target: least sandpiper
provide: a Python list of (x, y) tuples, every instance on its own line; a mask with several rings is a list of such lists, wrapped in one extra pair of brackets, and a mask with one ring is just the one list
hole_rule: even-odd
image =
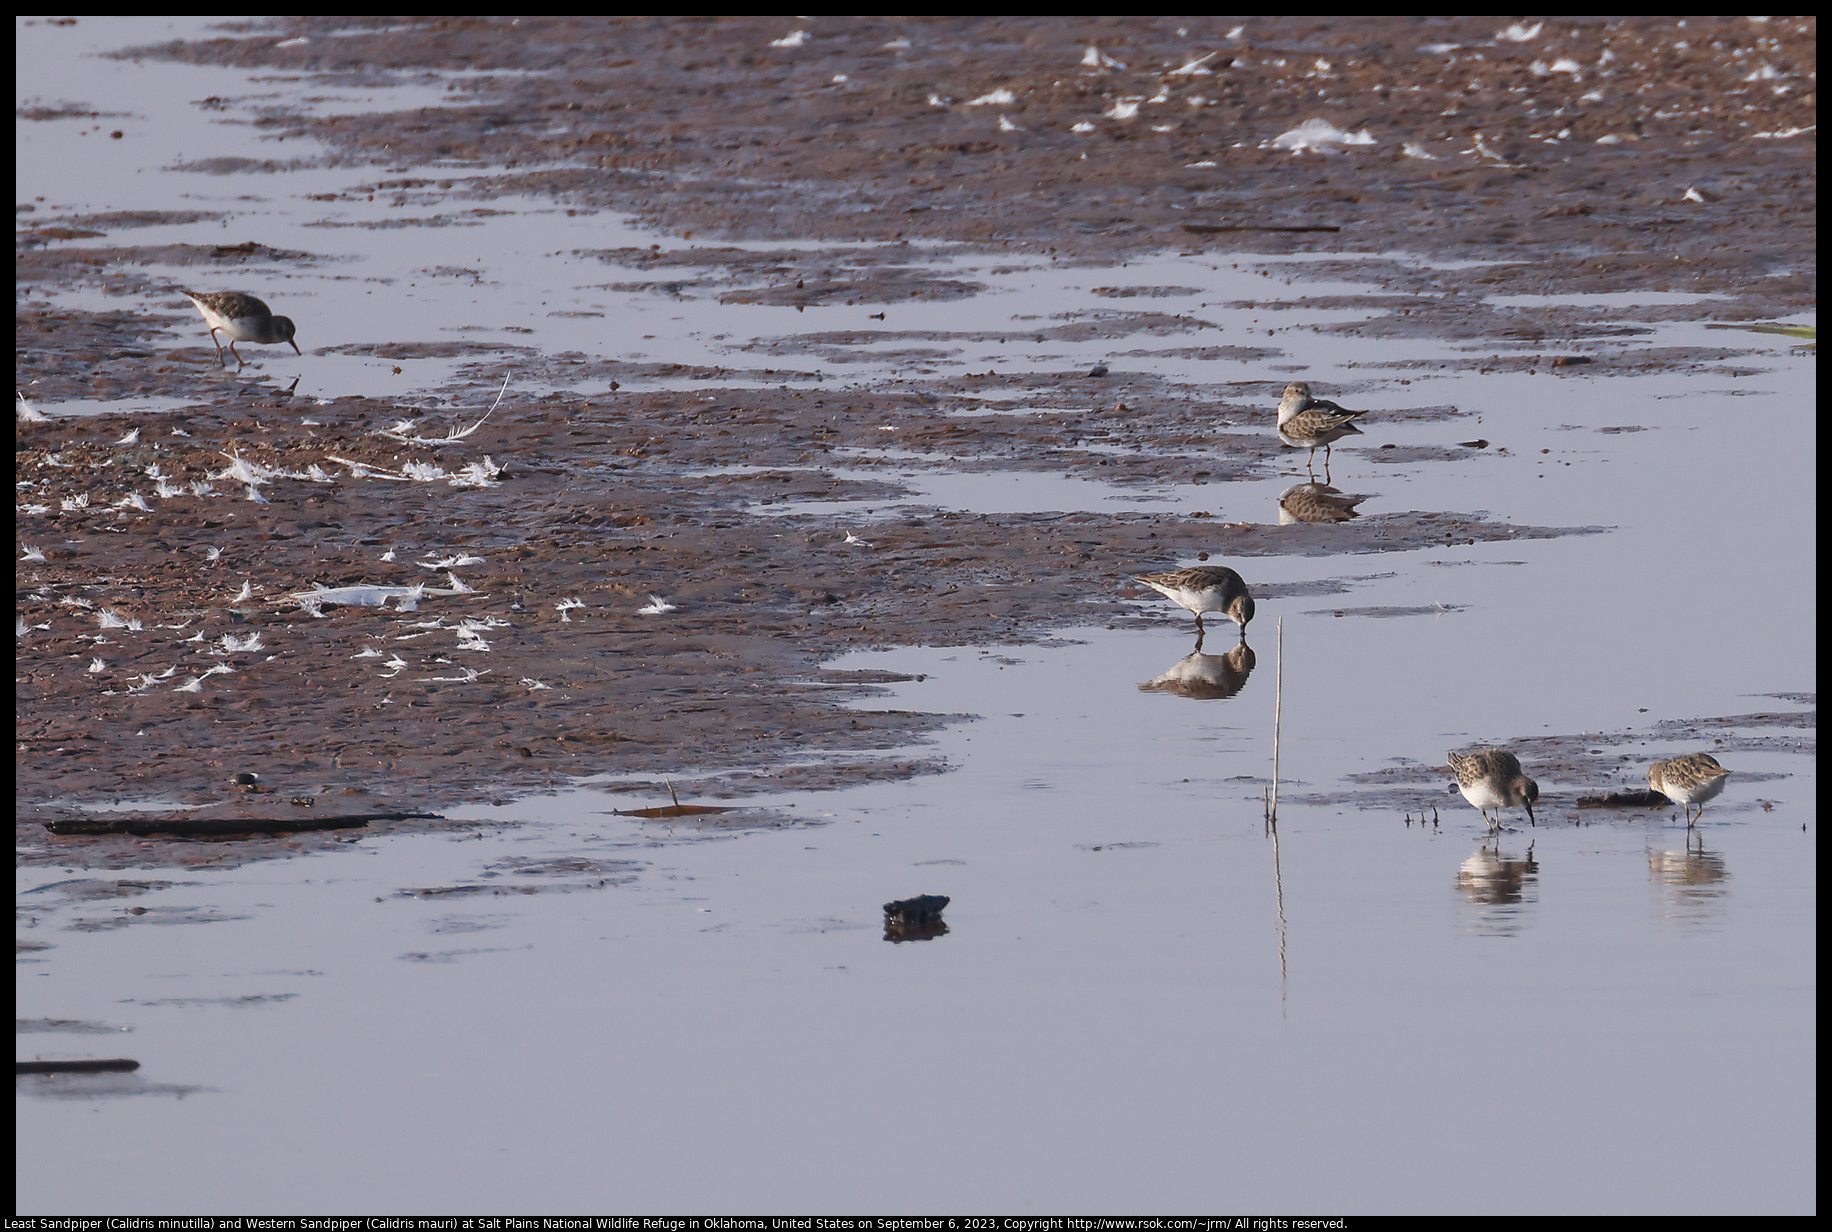
[(1346, 410), (1333, 402), (1313, 398), (1308, 383), (1292, 382), (1286, 387), (1278, 408), (1277, 427), (1280, 438), (1287, 446), (1310, 449), (1307, 465), (1314, 461), (1314, 448), (1325, 447), (1327, 468), (1333, 442), (1346, 436), (1362, 434), (1352, 421), (1364, 412)]
[[(1650, 788), (1682, 806), (1689, 828), (1696, 824), (1705, 803), (1720, 794), (1730, 771), (1722, 767), (1710, 754), (1694, 753), (1655, 763), (1647, 770)], [(1698, 812), (1695, 816), (1689, 811), (1692, 805), (1698, 805)]]
[(1195, 614), (1199, 634), (1204, 632), (1202, 616), (1206, 612), (1222, 612), (1239, 626), (1240, 638), (1244, 641), (1246, 626), (1255, 614), (1254, 601), (1245, 583), (1234, 570), (1224, 567), (1206, 567), (1200, 566), (1151, 575), (1136, 575), (1135, 579), (1155, 589), (1174, 602)]
[[(1503, 807), (1523, 807), (1533, 825), (1537, 825), (1532, 809), (1539, 796), (1538, 783), (1524, 775), (1520, 762), (1513, 753), (1498, 749), (1476, 749), (1466, 754), (1448, 753), (1449, 764), (1457, 776), (1459, 790), (1469, 804), (1481, 811), (1493, 830), (1500, 829), (1500, 812)], [(1494, 809), (1494, 818), (1489, 820), (1489, 809)]]
[(235, 342), (246, 341), (263, 344), (293, 344), (296, 353), (302, 354), (294, 340), (295, 328), (291, 319), (274, 315), (262, 300), (240, 292), (194, 293), (180, 288), (178, 292), (193, 303), (209, 327), (219, 360), (222, 365), (222, 343), (217, 337), (219, 332), (229, 340), (229, 351), (238, 359), (238, 366), (246, 365), (235, 348)]

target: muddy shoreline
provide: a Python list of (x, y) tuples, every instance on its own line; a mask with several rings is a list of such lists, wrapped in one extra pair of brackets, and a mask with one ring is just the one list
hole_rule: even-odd
[[(1667, 319), (1755, 322), (1811, 307), (1816, 279), (1813, 140), (1750, 136), (1813, 124), (1813, 21), (1703, 20), (1682, 51), (1652, 18), (1568, 23), (1556, 51), (1602, 69), (1550, 72), (1548, 45), (1494, 43), (1496, 21), (1270, 21), (1233, 40), (1222, 25), (1105, 19), (810, 21), (800, 46), (771, 48), (788, 24), (750, 19), (492, 22), (447, 16), (412, 25), (287, 18), (234, 37), (132, 53), (337, 80), (461, 69), (477, 74), (474, 104), (354, 119), (268, 111), (263, 131), (326, 143), (338, 162), (377, 168), (369, 190), (470, 212), (496, 197), (546, 195), (580, 210), (618, 210), (695, 241), (691, 250), (580, 253), (659, 295), (715, 293), (733, 303), (882, 305), (881, 332), (801, 336), (744, 368), (704, 369), (404, 337), (364, 346), (375, 357), (463, 356), (471, 362), (441, 411), (411, 408), (376, 397), (303, 405), (258, 368), (224, 374), (155, 264), (229, 286), (242, 265), (318, 266), (324, 257), (262, 245), (135, 247), (132, 233), (169, 215), (53, 215), (27, 203), (16, 239), (16, 382), (36, 400), (178, 398), (182, 410), (20, 424), (20, 540), (43, 554), (18, 566), (17, 781), (23, 823), (50, 801), (165, 800), (218, 809), (434, 807), (561, 787), (584, 774), (722, 776), (724, 794), (933, 772), (910, 746), (957, 717), (835, 705), (872, 697), (872, 679), (821, 670), (822, 659), (862, 646), (1027, 642), (1070, 626), (1183, 615), (1139, 607), (1127, 575), (1198, 555), (1367, 554), (1439, 544), (1597, 533), (1601, 526), (1525, 527), (1455, 510), (1389, 510), (1338, 523), (1281, 523), (1280, 510), (1237, 508), (1225, 484), (1292, 469), (1268, 426), (1280, 370), (1249, 389), (1172, 383), (1139, 371), (932, 373), (884, 390), (812, 381), (795, 363), (894, 343), (918, 363), (939, 341), (896, 322), (896, 303), (970, 298), (979, 288), (922, 267), (943, 243), (1100, 262), (1158, 250), (1344, 254), (1305, 271), (1377, 283), (1382, 316), (1344, 331), (1458, 340), (1464, 364), (1575, 379), (1607, 370), (1708, 366), (1735, 375), (1739, 345), (1622, 355), (1609, 344)], [(879, 455), (890, 437), (906, 470), (1007, 470), (1212, 485), (1213, 500), (1152, 513), (965, 514), (929, 508), (857, 523), (820, 512), (822, 500), (892, 501), (908, 490)], [(1052, 338), (1188, 334), (1190, 352), (1256, 349), (1193, 318), (1152, 314), (1153, 291), (1114, 269), (1109, 323), (1047, 324)], [(1495, 306), (1481, 297), (1653, 288), (1722, 296), (1680, 309)], [(705, 388), (505, 396), (463, 445), (419, 444), (475, 422), (511, 372), (538, 385), (687, 377)], [(1378, 138), (1374, 151), (1298, 157), (1261, 144), (1315, 114)], [(312, 588), (424, 585), (417, 609), (299, 604)], [(123, 838), (57, 840), (27, 824), (40, 857), (133, 862), (148, 845)], [(34, 299), (40, 285), (144, 298), (156, 310), (72, 313)], [(1370, 460), (1454, 464), (1464, 447), (1422, 455), (1371, 436)], [(1356, 257), (1397, 251), (1489, 264), (1448, 268)], [(1424, 404), (1384, 415), (1386, 426), (1466, 414)], [(729, 245), (762, 238), (807, 246), (761, 254)], [(1131, 67), (1077, 67), (1086, 44)], [(132, 502), (158, 481), (171, 489), (154, 514)], [(458, 183), (424, 167), (489, 168)], [(1214, 50), (1202, 74), (1166, 71)], [(1472, 449), (1508, 449), (1492, 424)], [(1003, 88), (1014, 102), (969, 105)]]

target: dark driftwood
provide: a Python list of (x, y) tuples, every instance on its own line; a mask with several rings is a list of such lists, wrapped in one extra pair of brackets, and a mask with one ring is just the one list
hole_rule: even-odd
[(729, 807), (685, 805), (676, 804), (636, 810), (615, 810), (617, 815), (637, 817), (652, 819), (715, 814), (733, 810)]
[(1320, 232), (1335, 233), (1341, 230), (1341, 226), (1331, 225), (1269, 225), (1247, 224), (1214, 224), (1184, 223), (1180, 227), (1187, 232), (1198, 234), (1207, 234), (1248, 231), (1283, 232)]
[(1579, 797), (1576, 807), (1584, 809), (1623, 807), (1655, 808), (1667, 806), (1672, 803), (1662, 794), (1649, 790), (1629, 790), (1609, 793), (1603, 796)]
[(260, 835), (359, 828), (373, 821), (416, 819), (444, 819), (438, 813), (390, 812), (293, 819), (232, 818), (65, 818), (42, 823), (51, 833), (64, 836), (121, 834), (136, 835), (224, 836), (245, 834)]
[(98, 1059), (94, 1060), (16, 1061), (16, 1074), (133, 1072), (139, 1068), (140, 1062), (129, 1059)]

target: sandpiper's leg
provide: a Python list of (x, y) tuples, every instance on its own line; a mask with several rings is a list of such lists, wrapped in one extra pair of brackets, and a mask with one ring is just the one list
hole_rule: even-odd
[(220, 341), (217, 336), (219, 331), (215, 326), (211, 330), (212, 341), (215, 346), (219, 362), (219, 366), (226, 366), (223, 361), (222, 356), (222, 347)]
[(1195, 613), (1196, 619), (1196, 626), (1199, 636), (1205, 632), (1202, 613), (1199, 611)]
[(240, 357), (235, 345), (235, 340), (232, 339), (229, 349), (232, 355), (236, 357), (238, 361), (238, 371), (245, 366), (245, 360)]

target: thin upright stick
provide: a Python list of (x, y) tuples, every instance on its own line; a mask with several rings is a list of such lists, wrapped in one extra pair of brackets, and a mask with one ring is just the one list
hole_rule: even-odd
[(1282, 616), (1278, 622), (1275, 661), (1275, 699), (1273, 777), (1270, 800), (1269, 822), (1276, 827), (1279, 774), (1279, 763), (1282, 696), (1282, 661), (1283, 621)]

